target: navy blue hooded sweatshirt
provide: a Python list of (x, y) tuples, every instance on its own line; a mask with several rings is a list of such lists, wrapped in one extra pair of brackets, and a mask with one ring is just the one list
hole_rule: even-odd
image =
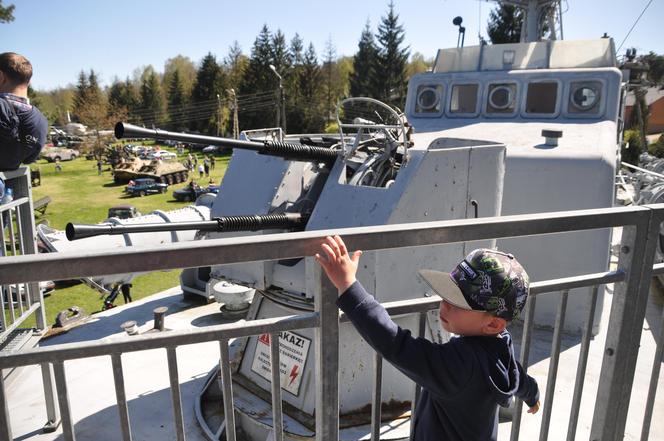
[(385, 310), (362, 286), (357, 281), (339, 297), (337, 304), (347, 315), (364, 339), (380, 354), (403, 373), (423, 388), (415, 413), (413, 439), (417, 441), (429, 440), (452, 441), (496, 440), (498, 424), (498, 405), (507, 407), (513, 395), (522, 398), (530, 407), (539, 401), (539, 391), (536, 381), (525, 373), (516, 359), (510, 334), (506, 330), (498, 337), (454, 337), (446, 344), (437, 344), (423, 338), (414, 338), (408, 330), (402, 329), (393, 322)]
[(37, 108), (29, 104), (26, 98), (3, 92), (0, 96), (0, 171), (13, 170), (17, 169), (21, 163), (32, 163), (38, 158), (46, 139), (48, 124), (47, 120)]

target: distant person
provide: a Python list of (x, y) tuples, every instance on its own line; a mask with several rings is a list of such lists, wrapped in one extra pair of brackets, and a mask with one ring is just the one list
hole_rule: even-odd
[(98, 175), (102, 175), (102, 172), (103, 164), (101, 160), (97, 160), (96, 167), (97, 167)]
[(213, 171), (215, 168), (215, 163), (216, 161), (214, 156), (213, 154), (210, 158), (210, 167)]
[(121, 285), (121, 291), (123, 295), (124, 302), (125, 304), (131, 302), (132, 300), (130, 292), (132, 285), (131, 283), (126, 283)]
[(201, 179), (203, 176), (204, 172), (204, 168), (203, 164), (199, 164), (198, 166), (199, 176)]
[(62, 170), (62, 166), (59, 158), (56, 158), (55, 161), (55, 171), (57, 172), (61, 172)]
[(28, 96), (28, 87), (33, 71), (31, 63), (24, 56), (11, 52), (0, 53), (0, 171), (13, 170), (17, 169), (21, 163), (31, 163), (37, 159), (47, 139), (48, 123), (45, 117), (35, 106), (31, 105)]
[(204, 168), (205, 176), (209, 176), (210, 166), (210, 162), (206, 155), (203, 162)]

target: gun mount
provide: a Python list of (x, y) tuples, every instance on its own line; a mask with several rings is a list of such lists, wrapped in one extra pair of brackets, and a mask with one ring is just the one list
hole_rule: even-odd
[(242, 231), (254, 231), (270, 229), (303, 229), (310, 215), (297, 213), (284, 213), (279, 214), (218, 217), (210, 221), (177, 222), (165, 224), (161, 223), (125, 225), (117, 224), (79, 224), (67, 223), (66, 228), (67, 239), (71, 241), (99, 235), (115, 235), (131, 233), (144, 233), (192, 230), (215, 232)]
[(329, 166), (333, 165), (339, 155), (338, 151), (322, 147), (293, 143), (266, 140), (261, 142), (231, 139), (225, 138), (165, 131), (158, 129), (148, 129), (118, 121), (114, 129), (116, 138), (121, 139), (127, 137), (140, 137), (158, 140), (172, 140), (184, 142), (198, 143), (255, 151), (260, 154), (280, 157), (287, 160), (322, 163)]

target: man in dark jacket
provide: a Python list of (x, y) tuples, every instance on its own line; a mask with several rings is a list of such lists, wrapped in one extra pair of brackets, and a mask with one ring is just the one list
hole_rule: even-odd
[(4, 171), (17, 169), (21, 163), (30, 163), (38, 159), (41, 150), (46, 141), (48, 123), (46, 119), (38, 109), (30, 104), (28, 97), (28, 87), (32, 74), (32, 67), (30, 62), (23, 56), (12, 52), (0, 53), (0, 171)]
[(436, 344), (425, 339), (412, 337), (410, 331), (402, 329), (393, 322), (383, 307), (356, 281), (355, 276), (361, 252), (357, 251), (350, 257), (341, 237), (327, 237), (320, 253), (315, 257), (339, 291), (338, 304), (365, 340), (388, 361), (423, 388), (414, 416), (413, 440), (418, 441), (430, 440), (453, 441), (496, 441), (498, 425), (498, 406), (508, 407), (513, 396), (521, 397), (529, 407), (529, 414), (539, 410), (539, 391), (536, 381), (525, 373), (515, 356), (511, 336), (506, 329), (507, 323), (518, 316), (525, 304), (529, 288), (528, 276), (513, 255), (494, 250), (484, 249), (473, 250), (451, 273), (420, 269), (419, 274), (442, 299), (439, 316), (444, 329), (459, 336), (443, 344)]

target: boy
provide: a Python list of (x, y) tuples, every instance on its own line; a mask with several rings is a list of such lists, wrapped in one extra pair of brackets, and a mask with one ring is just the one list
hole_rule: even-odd
[(518, 315), (524, 307), (528, 292), (529, 277), (512, 255), (493, 250), (481, 249), (471, 252), (450, 274), (431, 270), (420, 270), (419, 274), (442, 299), (439, 316), (444, 329), (459, 336), (444, 344), (436, 344), (425, 339), (412, 337), (409, 331), (399, 328), (390, 318), (384, 309), (355, 279), (361, 251), (356, 251), (350, 257), (341, 237), (327, 237), (321, 246), (322, 252), (314, 256), (339, 291), (338, 306), (343, 310), (366, 341), (387, 360), (423, 388), (415, 413), (413, 440), (497, 440), (498, 406), (508, 407), (513, 395), (522, 398), (530, 408), (528, 413), (536, 413), (539, 408), (539, 392), (536, 380), (525, 374), (515, 356), (510, 334), (506, 329), (507, 323)]

